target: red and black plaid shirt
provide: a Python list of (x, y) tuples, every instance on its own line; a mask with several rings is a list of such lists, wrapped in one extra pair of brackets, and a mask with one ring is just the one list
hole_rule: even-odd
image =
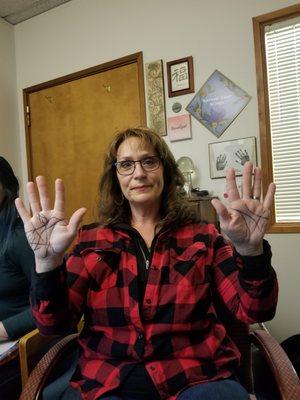
[(137, 257), (133, 239), (129, 231), (119, 228), (101, 228), (94, 225), (82, 227), (74, 252), (67, 260), (67, 274), (64, 266), (47, 273), (35, 275), (31, 298), (34, 315), (41, 334), (58, 334), (66, 332), (76, 325), (83, 313), (85, 322), (79, 341), (82, 353), (71, 384), (81, 392), (83, 399), (92, 400), (119, 386), (133, 367), (139, 362), (144, 365), (162, 399), (175, 399), (183, 389), (197, 383), (230, 377), (239, 361), (239, 352), (228, 336), (216, 313), (212, 300), (212, 292), (217, 293), (220, 299), (236, 317), (247, 323), (269, 320), (274, 316), (278, 291), (276, 275), (270, 263), (271, 255), (268, 244), (264, 244), (264, 255), (255, 257), (240, 257), (211, 224), (188, 224), (184, 226), (160, 232), (153, 241), (148, 279), (141, 310), (139, 306)]

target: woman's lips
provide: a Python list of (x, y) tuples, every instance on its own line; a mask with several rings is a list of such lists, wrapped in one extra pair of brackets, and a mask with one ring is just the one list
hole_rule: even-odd
[(147, 185), (142, 185), (144, 186), (138, 186), (131, 189), (132, 190), (142, 191), (147, 189), (151, 186)]

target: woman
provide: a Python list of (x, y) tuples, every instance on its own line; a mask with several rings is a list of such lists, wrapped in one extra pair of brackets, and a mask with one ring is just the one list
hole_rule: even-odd
[(199, 222), (187, 206), (180, 193), (184, 182), (173, 156), (162, 138), (153, 131), (146, 129), (129, 129), (117, 135), (112, 143), (106, 156), (103, 176), (100, 183), (100, 211), (101, 223), (84, 227), (79, 231), (78, 242), (73, 253), (68, 259), (65, 273), (64, 252), (72, 241), (85, 211), (79, 208), (67, 223), (64, 214), (64, 190), (62, 180), (56, 180), (55, 206), (52, 210), (44, 178), (39, 176), (36, 180), (38, 195), (33, 182), (28, 183), (28, 194), (33, 214), (32, 218), (19, 198), (16, 203), (25, 224), (29, 242), (35, 251), (36, 273), (32, 296), (33, 311), (40, 330), (45, 334), (62, 333), (75, 326), (83, 313), (85, 323), (79, 339), (81, 353), (76, 370), (72, 378), (72, 387), (67, 390), (62, 398), (107, 399), (190, 399), (249, 399), (248, 394), (234, 378), (234, 373), (239, 361), (239, 354), (216, 314), (212, 298), (213, 291), (236, 317), (248, 323), (272, 318), (275, 312), (277, 297), (276, 275), (270, 264), (270, 248), (263, 239), (275, 190), (274, 184), (270, 184), (263, 205), (259, 200), (261, 193), (261, 169), (255, 169), (252, 183), (252, 164), (247, 162), (243, 174), (243, 197), (239, 195), (233, 169), (227, 172), (227, 184), (228, 208), (215, 198), (213, 204), (219, 216), (221, 228), (231, 241), (232, 245), (219, 234), (213, 225)]
[[(14, 202), (18, 195), (19, 186), (18, 181), (10, 165), (4, 158), (0, 156), (0, 341), (19, 338), (36, 327), (29, 303), (29, 295), (30, 279), (34, 264), (34, 254), (29, 246), (25, 235), (22, 221), (19, 217)], [(8, 399), (13, 397), (14, 390), (19, 386), (18, 369), (18, 360), (14, 360), (0, 367), (0, 373), (1, 380), (0, 387), (0, 397)]]
[(34, 254), (29, 246), (25, 235), (22, 221), (19, 217), (14, 202), (18, 196), (19, 186), (18, 181), (10, 165), (4, 158), (0, 156), (0, 275), (0, 340), (12, 339), (16, 339), (35, 328), (35, 324), (29, 304), (29, 292), (31, 272), (34, 265)]

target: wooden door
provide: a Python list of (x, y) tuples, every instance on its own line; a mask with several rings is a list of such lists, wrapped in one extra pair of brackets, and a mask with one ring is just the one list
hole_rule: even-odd
[(124, 58), (39, 85), (24, 90), (27, 140), (27, 148), (29, 175), (31, 180), (40, 175), (44, 175), (52, 190), (51, 194), (52, 202), (54, 195), (53, 184), (56, 178), (60, 177), (65, 181), (67, 204), (66, 213), (68, 218), (73, 211), (82, 206), (87, 207), (88, 212), (83, 223), (87, 223), (97, 220), (98, 186), (105, 149), (112, 136), (118, 131), (129, 127), (145, 125), (145, 109), (142, 52)]

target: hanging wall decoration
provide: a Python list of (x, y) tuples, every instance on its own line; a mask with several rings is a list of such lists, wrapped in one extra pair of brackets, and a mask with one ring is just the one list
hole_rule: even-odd
[(209, 153), (210, 175), (211, 179), (218, 178), (222, 178), (226, 176), (226, 170), (229, 168), (234, 168), (237, 176), (242, 175), (243, 167), (247, 161), (251, 161), (255, 167), (257, 165), (256, 144), (256, 137), (248, 137), (244, 138), (221, 142), (209, 143)]
[(174, 141), (178, 141), (182, 140), (189, 139), (192, 137), (191, 132), (190, 115), (188, 114), (183, 114), (185, 115), (181, 115), (170, 117), (168, 119), (168, 136), (171, 142)]
[(146, 85), (147, 101), (147, 118), (148, 126), (152, 129), (159, 133), (161, 136), (165, 136), (167, 134), (166, 125), (165, 101), (164, 86), (163, 75), (162, 60), (151, 62), (145, 64)]
[(223, 133), (248, 103), (251, 98), (246, 92), (217, 70), (215, 70), (185, 109), (191, 114), (217, 137), (220, 137)]
[(178, 102), (175, 102), (172, 106), (172, 110), (174, 113), (178, 113), (180, 112), (182, 108), (182, 104)]
[(169, 97), (173, 97), (183, 95), (194, 92), (194, 83), (193, 60), (193, 56), (183, 58), (168, 62), (167, 63), (168, 91)]

